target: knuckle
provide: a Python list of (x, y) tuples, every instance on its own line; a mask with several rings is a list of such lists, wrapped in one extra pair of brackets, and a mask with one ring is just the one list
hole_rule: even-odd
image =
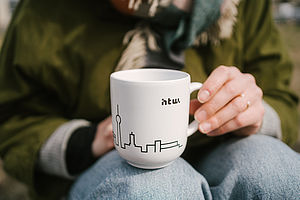
[(241, 72), (237, 67), (233, 66), (226, 66), (222, 65), (220, 66), (216, 69), (219, 73), (224, 74), (228, 76), (230, 75), (234, 75), (241, 74)]
[(263, 92), (261, 88), (259, 87), (257, 87), (257, 94), (261, 99), (263, 96)]
[(237, 116), (234, 120), (234, 122), (238, 128), (243, 127), (243, 123), (244, 125), (243, 120), (240, 116)]
[(205, 108), (204, 109), (206, 112), (208, 119), (215, 111), (214, 110), (216, 109), (212, 108), (214, 107), (210, 105)]
[(230, 83), (227, 83), (224, 87), (224, 88), (226, 92), (226, 93), (231, 94), (235, 94), (237, 89), (238, 88), (234, 87), (236, 86)]
[(215, 129), (219, 128), (219, 127), (221, 124), (221, 120), (220, 119), (216, 117), (213, 117), (209, 120), (212, 126), (212, 128), (216, 128)]
[(218, 67), (218, 68), (221, 72), (229, 74), (229, 73), (234, 74), (241, 73), (239, 69), (237, 67), (233, 66), (226, 66), (222, 65)]
[(236, 74), (241, 73), (239, 69), (236, 67), (235, 66), (232, 66), (228, 68), (231, 70), (231, 73)]
[(223, 72), (224, 72), (228, 71), (228, 67), (223, 65), (220, 66), (216, 69), (220, 71)]
[(218, 72), (218, 73), (223, 74), (227, 76), (230, 74), (230, 70), (229, 67), (222, 65), (217, 68)]
[(211, 100), (205, 109), (207, 113), (208, 116), (212, 116), (217, 110), (218, 106), (217, 107), (217, 102), (216, 102), (213, 100)]
[(252, 74), (248, 73), (245, 73), (244, 75), (249, 82), (251, 83), (255, 83), (256, 81), (255, 82), (255, 78)]
[(232, 105), (234, 109), (238, 112), (240, 112), (244, 110), (244, 108), (241, 98), (236, 98), (236, 99), (232, 101)]

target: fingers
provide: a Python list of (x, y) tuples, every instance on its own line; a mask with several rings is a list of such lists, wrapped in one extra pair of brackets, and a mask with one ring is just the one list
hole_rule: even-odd
[(218, 128), (227, 122), (235, 117), (240, 113), (247, 109), (247, 101), (245, 97), (245, 95), (241, 95), (232, 100), (228, 105), (224, 107), (209, 119), (204, 121), (199, 124), (200, 131), (203, 133), (207, 133), (213, 130)]
[(211, 97), (215, 95), (220, 88), (227, 82), (233, 79), (239, 74), (241, 74), (241, 72), (235, 67), (230, 67), (220, 66), (213, 71), (208, 78), (204, 83), (202, 87), (199, 91), (198, 94), (198, 98), (199, 102), (204, 103), (208, 101)]
[(113, 148), (114, 144), (113, 143), (112, 122), (112, 121), (111, 117), (109, 117), (107, 118), (98, 124), (97, 129), (97, 131), (94, 140), (92, 144), (92, 151), (95, 157), (98, 157), (102, 155), (108, 151)]
[[(241, 73), (237, 68), (221, 66), (214, 70), (207, 80), (203, 85), (198, 94), (199, 104), (192, 99), (191, 104), (190, 113), (195, 112), (194, 117), (199, 123), (199, 130), (203, 133), (210, 135), (218, 135), (233, 131), (238, 129), (242, 130), (247, 134), (251, 134), (261, 123), (263, 115), (262, 96), (263, 94), (261, 89), (256, 85), (255, 78), (250, 74)], [(252, 114), (239, 122), (240, 118), (244, 116), (244, 113), (250, 115), (249, 111)], [(251, 109), (248, 108), (250, 104)]]
[(264, 113), (264, 109), (263, 105), (259, 102), (255, 103), (257, 104), (252, 105), (243, 112), (237, 115), (237, 116), (230, 120), (226, 122), (218, 128), (207, 133), (207, 135), (212, 136), (216, 136), (221, 135), (225, 133), (236, 131), (238, 130), (237, 134), (242, 135), (249, 135), (257, 132), (261, 125)]
[(111, 120), (106, 124), (105, 125), (103, 129), (103, 134), (104, 136), (108, 136), (112, 135), (113, 127), (112, 129), (112, 124)]
[[(263, 110), (262, 101), (260, 100), (262, 97), (262, 92), (257, 86), (253, 86), (247, 90), (241, 95), (235, 98), (229, 103), (221, 109), (216, 113), (206, 120), (200, 123), (199, 128), (202, 133), (208, 133), (212, 131), (221, 127), (222, 133), (230, 132), (233, 131), (232, 127), (223, 126), (224, 124), (240, 115), (243, 113), (249, 113), (249, 107), (254, 112), (244, 120), (240, 121), (235, 128), (241, 128), (249, 125), (246, 120), (252, 119), (253, 116), (260, 121), (263, 116), (263, 112), (258, 112)], [(236, 119), (239, 120), (239, 118)], [(250, 101), (250, 106), (249, 104)]]
[(248, 89), (249, 85), (251, 85), (249, 80), (242, 74), (241, 73), (238, 77), (225, 83), (218, 91), (215, 95), (210, 98), (202, 107), (195, 112), (195, 119), (200, 122), (207, 119), (212, 116), (219, 110), (225, 106), (227, 104), (233, 99), (240, 95)]
[(109, 117), (108, 117), (104, 120), (98, 124), (96, 137), (107, 136), (111, 135), (112, 133), (112, 120), (111, 116)]

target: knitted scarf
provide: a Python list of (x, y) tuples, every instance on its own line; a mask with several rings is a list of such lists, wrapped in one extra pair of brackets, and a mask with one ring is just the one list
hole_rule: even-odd
[[(236, 7), (240, 0), (193, 0), (190, 8), (188, 12), (182, 10), (173, 5), (171, 0), (147, 0), (146, 2), (141, 0), (130, 0), (128, 5), (129, 9), (133, 9), (135, 15), (141, 18), (140, 22), (136, 26), (136, 28), (128, 32), (125, 36), (123, 42), (125, 47), (115, 71), (121, 70), (148, 67), (160, 67), (180, 69), (184, 66), (184, 50), (194, 45), (206, 44), (210, 41), (217, 45), (220, 39), (231, 37), (232, 27), (236, 19), (237, 11)], [(221, 27), (225, 24), (224, 28)]]

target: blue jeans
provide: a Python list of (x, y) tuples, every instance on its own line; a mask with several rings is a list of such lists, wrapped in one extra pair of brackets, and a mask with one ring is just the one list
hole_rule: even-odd
[(140, 169), (130, 166), (120, 157), (116, 151), (112, 151), (100, 159), (89, 169), (78, 178), (72, 187), (69, 195), (69, 199), (87, 200), (98, 199), (161, 199), (165, 200), (170, 199), (257, 199), (300, 199), (300, 155), (292, 150), (286, 145), (278, 140), (267, 136), (259, 135), (254, 135), (243, 138), (234, 138), (222, 143), (208, 153), (198, 161), (195, 161), (193, 167), (183, 159), (179, 158), (170, 165), (164, 168), (155, 170), (148, 170)]

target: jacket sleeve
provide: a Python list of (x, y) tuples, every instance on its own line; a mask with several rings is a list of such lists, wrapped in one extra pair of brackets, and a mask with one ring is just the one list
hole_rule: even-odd
[(239, 11), (243, 24), (239, 24), (243, 29), (243, 37), (245, 38), (243, 46), (244, 56), (244, 69), (255, 76), (258, 85), (262, 88), (264, 95), (264, 100), (275, 109), (279, 116), (281, 121), (282, 135), (282, 140), (286, 143), (290, 145), (296, 142), (298, 125), (298, 115), (297, 111), (298, 97), (289, 89), (292, 71), (292, 64), (287, 52), (280, 38), (280, 36), (272, 17), (272, 0), (243, 0)]
[[(51, 176), (45, 174), (36, 176), (36, 162), (41, 146), (56, 129), (64, 123), (70, 120), (70, 113), (75, 103), (76, 91), (70, 93), (69, 87), (75, 87), (79, 77), (73, 74), (76, 72), (76, 65), (73, 69), (75, 72), (64, 70), (63, 65), (70, 65), (66, 59), (67, 55), (60, 51), (63, 42), (60, 40), (62, 32), (52, 23), (44, 23), (39, 20), (41, 16), (35, 16), (33, 11), (26, 9), (26, 1), (22, 1), (17, 9), (7, 33), (0, 56), (0, 155), (4, 162), (4, 168), (9, 174), (28, 185), (31, 193), (34, 188), (39, 190), (32, 193), (33, 194), (46, 192), (49, 199), (58, 199), (56, 195), (64, 191), (64, 180)], [(63, 69), (58, 73), (57, 67)], [(62, 81), (69, 80), (68, 83)], [(59, 181), (60, 184), (54, 184)]]

